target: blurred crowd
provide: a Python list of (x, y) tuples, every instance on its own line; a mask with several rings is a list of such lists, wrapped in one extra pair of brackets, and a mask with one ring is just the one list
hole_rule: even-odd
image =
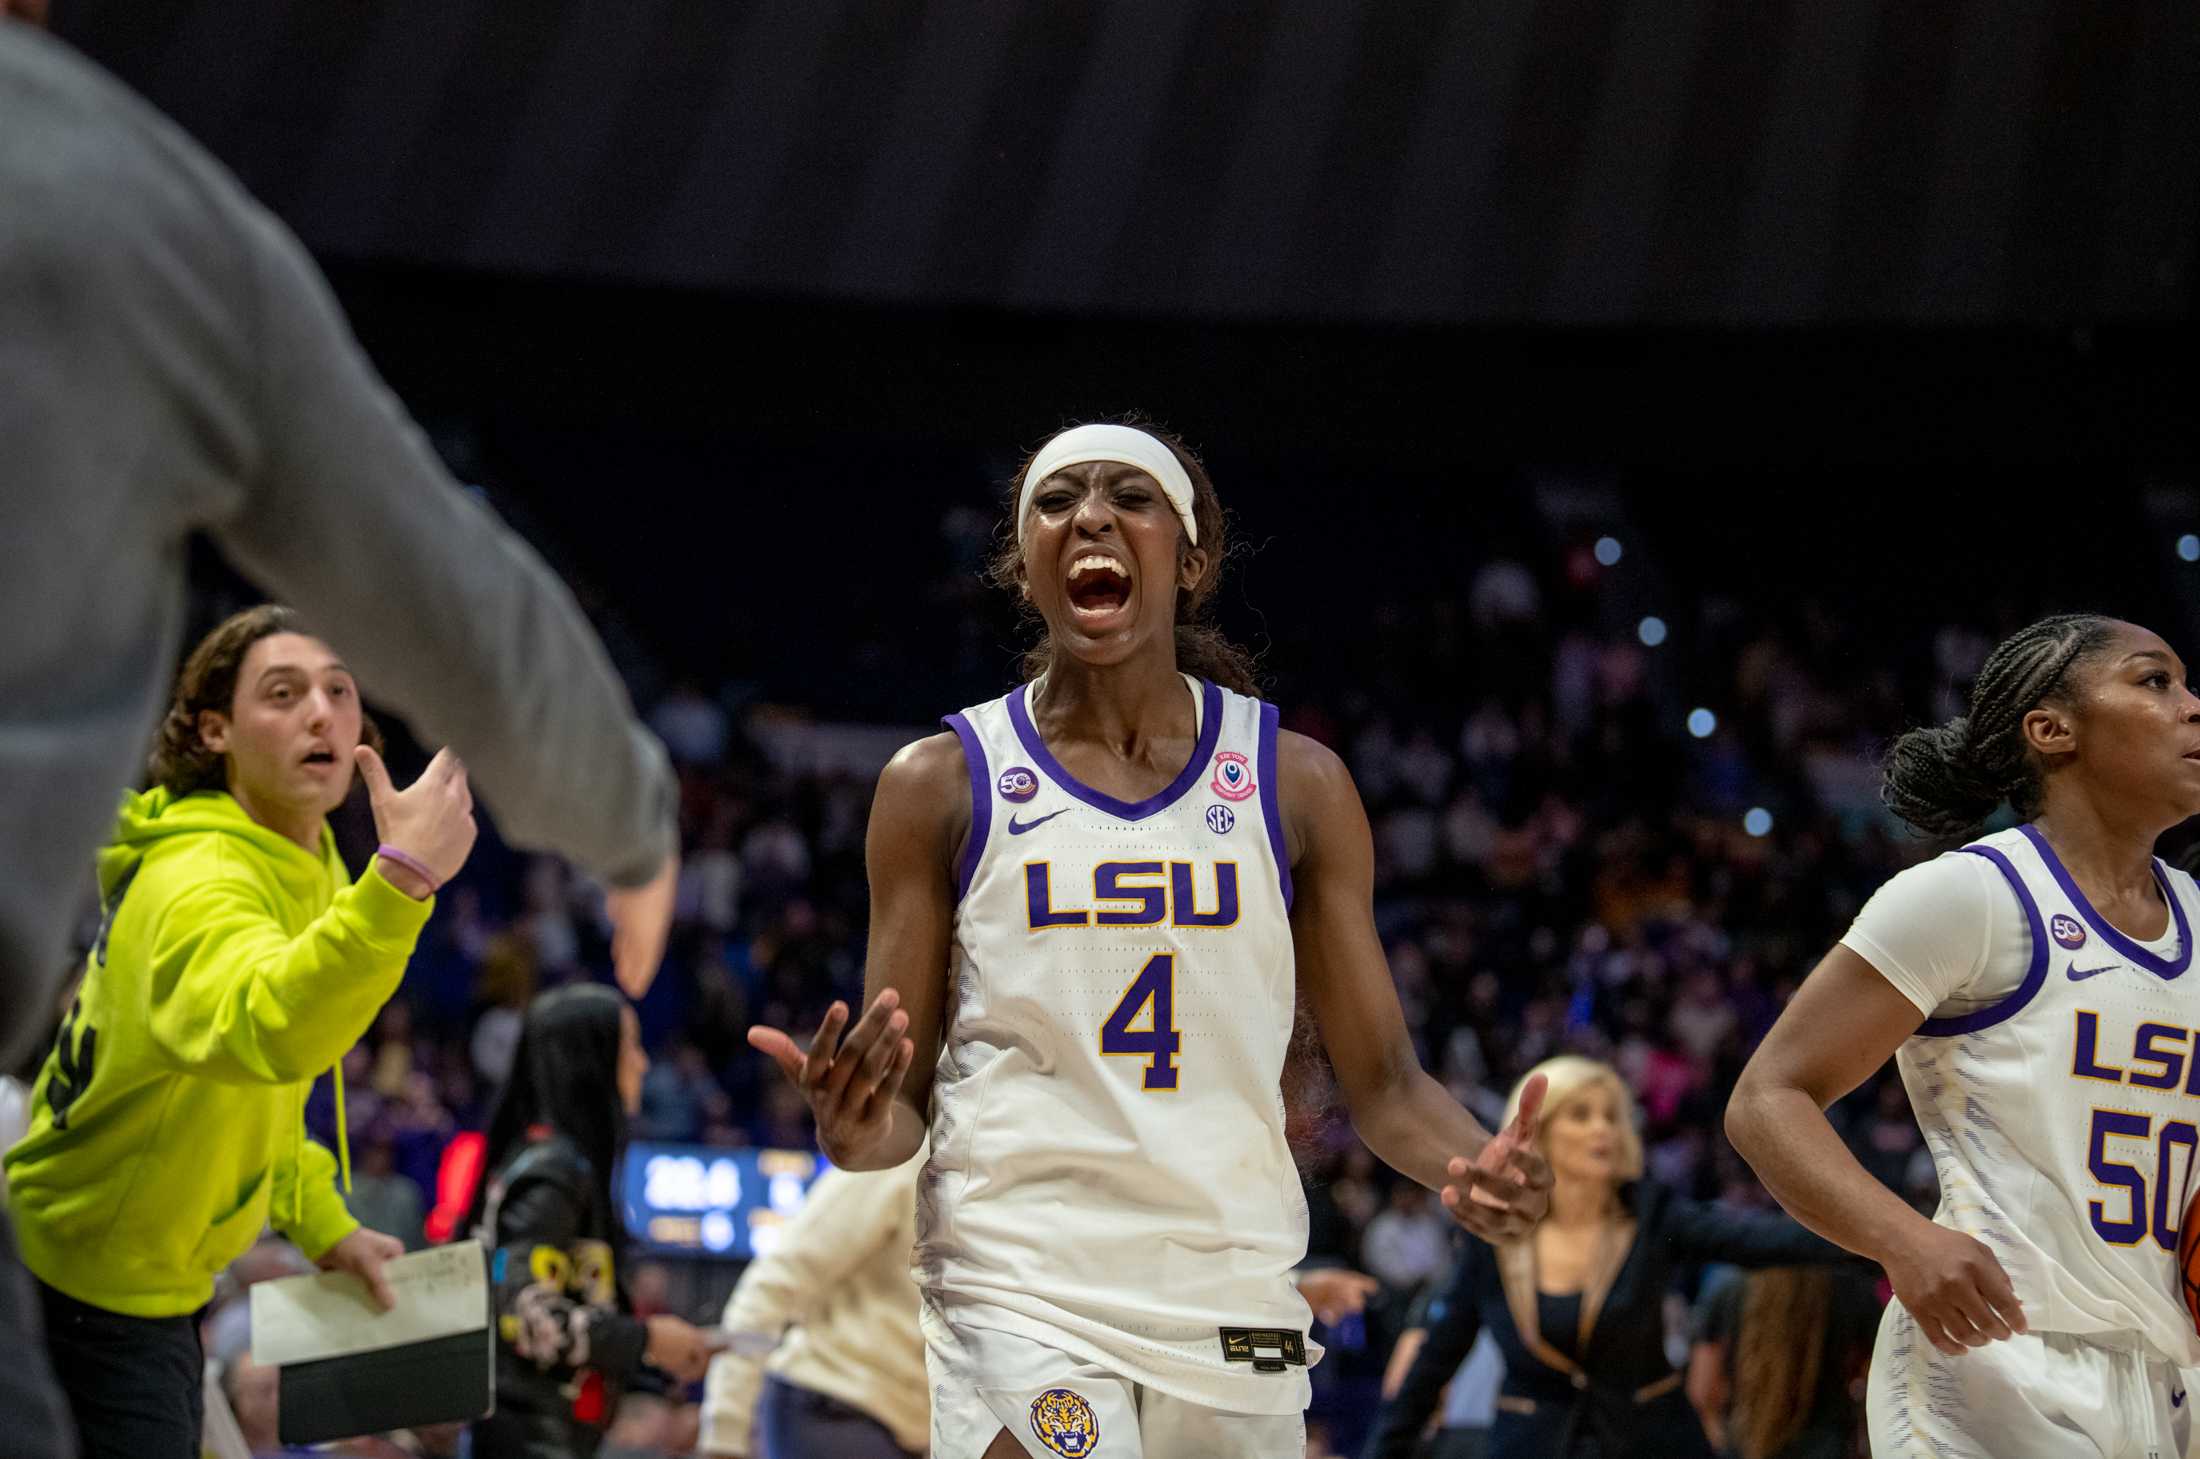
[[(1562, 557), (1555, 583), (1503, 558), (1481, 566), (1458, 603), (1384, 615), (1379, 636), (1418, 645), (1417, 665), (1439, 644), (1454, 674), (1382, 673), (1402, 656), (1376, 651), (1348, 677), (1283, 693), (1285, 725), (1337, 748), (1357, 779), (1377, 842), (1377, 921), (1425, 1066), (1493, 1125), (1513, 1079), (1539, 1059), (1570, 1050), (1613, 1062), (1641, 1100), (1650, 1175), (1697, 1197), (1761, 1207), (1768, 1199), (1722, 1138), (1719, 1115), (1740, 1066), (1796, 985), (1877, 884), (1924, 849), (1876, 808), (1877, 745), (1909, 719), (1943, 712), (1988, 645), (1985, 625), (1935, 633), (1923, 699), (1892, 670), (1859, 673), (1872, 649), (1820, 612), (1744, 635), (1707, 607), (1691, 662), (1717, 662), (1729, 677), (1679, 693), (1678, 645), (1650, 643), (1637, 623), (1602, 629), (1543, 606), (1567, 586)], [(870, 776), (825, 745), (837, 731), (677, 682), (655, 702), (649, 718), (681, 764), (685, 850), (676, 937), (664, 976), (641, 1009), (654, 1057), (635, 1138), (726, 1145), (808, 1146), (807, 1109), (742, 1041), (749, 1022), (809, 1029), (834, 998), (860, 998), (865, 907), (862, 844)], [(362, 1220), (418, 1241), (445, 1142), (482, 1119), (529, 997), (562, 981), (602, 976), (608, 946), (597, 892), (557, 863), (487, 847), (438, 913), (401, 998), (348, 1058)], [(1434, 1200), (1381, 1167), (1334, 1108), (1300, 1110), (1296, 1123), (1313, 1221), (1310, 1260), (1368, 1270), (1385, 1288), (1364, 1319), (1330, 1335), (1315, 1413), (1345, 1440), (1374, 1399), (1384, 1359), (1414, 1293), (1450, 1262), (1452, 1230)], [(1868, 1169), (1929, 1208), (1932, 1170), (1891, 1068), (1834, 1112)], [(642, 1269), (644, 1296), (669, 1289), (659, 1269)]]
[[(1897, 830), (1876, 804), (1878, 746), (1902, 725), (1949, 712), (2000, 623), (1944, 627), (1890, 659), (1865, 629), (1803, 603), (1768, 623), (1711, 594), (1671, 625), (1612, 613), (1588, 543), (1550, 554), (1540, 570), (1502, 555), (1476, 565), (1457, 594), (1373, 603), (1360, 654), (1270, 660), (1286, 726), (1332, 745), (1349, 763), (1368, 811), (1377, 849), (1376, 919), (1425, 1066), (1492, 1125), (1516, 1076), (1551, 1053), (1578, 1052), (1615, 1063), (1640, 1099), (1650, 1175), (1688, 1194), (1749, 1206), (1769, 1201), (1721, 1136), (1721, 1109), (1742, 1063), (1792, 991), (1880, 880), (1929, 849)], [(680, 764), (684, 845), (677, 927), (664, 972), (640, 1010), (653, 1061), (634, 1138), (728, 1146), (809, 1146), (807, 1108), (742, 1038), (752, 1021), (807, 1031), (833, 999), (860, 999), (866, 902), (862, 846), (872, 778), (890, 747), (927, 731), (827, 724), (737, 690), (669, 680), (654, 692), (648, 718)], [(599, 890), (556, 861), (504, 848), (491, 825), (462, 879), (445, 892), (400, 996), (345, 1061), (359, 1217), (413, 1244), (432, 1228), (440, 1160), (454, 1132), (481, 1125), (532, 996), (564, 982), (605, 977), (609, 949)], [(1448, 1267), (1454, 1237), (1440, 1206), (1381, 1166), (1319, 1093), (1293, 1117), (1312, 1215), (1310, 1262), (1364, 1269), (1384, 1283), (1368, 1312), (1323, 1335), (1331, 1354), (1316, 1372), (1313, 1443), (1351, 1450), (1415, 1293)], [(1836, 1107), (1835, 1118), (1869, 1169), (1929, 1209), (1932, 1169), (1891, 1068)], [(635, 1301), (708, 1321), (731, 1279), (698, 1280), (687, 1262), (643, 1262), (628, 1273)], [(694, 1413), (677, 1395), (641, 1395), (610, 1453), (684, 1453)], [(232, 1357), (238, 1320), (215, 1311), (209, 1353)], [(332, 1132), (333, 1103), (324, 1083), (308, 1122)], [(1687, 1291), (1674, 1300), (1674, 1350), (1685, 1347)], [(250, 1419), (251, 1367), (228, 1366)], [(436, 1435), (401, 1436), (414, 1452), (436, 1454)]]

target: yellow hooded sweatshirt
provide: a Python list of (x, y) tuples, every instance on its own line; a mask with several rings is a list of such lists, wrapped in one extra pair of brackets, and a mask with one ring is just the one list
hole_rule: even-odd
[(215, 1275), (249, 1248), (269, 1221), (315, 1259), (356, 1227), (333, 1184), (335, 1160), (303, 1135), (303, 1108), (313, 1081), (359, 1039), (397, 986), (433, 902), (412, 900), (372, 869), (354, 885), (325, 827), (319, 856), (253, 821), (226, 792), (202, 792), (179, 798), (160, 788), (125, 798), (114, 837), (98, 859), (105, 920), (79, 995), (33, 1088), (31, 1130), (6, 1156), (8, 1188), (24, 1263), (46, 1284), (85, 1303), (130, 1316), (190, 1314), (210, 1300)]

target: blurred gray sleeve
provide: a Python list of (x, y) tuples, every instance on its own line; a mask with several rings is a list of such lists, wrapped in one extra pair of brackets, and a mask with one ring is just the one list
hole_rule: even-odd
[(213, 533), (239, 566), (306, 614), (354, 668), (367, 695), (398, 710), (429, 745), (448, 744), (462, 757), (506, 838), (517, 845), (555, 850), (618, 886), (647, 882), (675, 847), (676, 788), (664, 749), (638, 721), (607, 654), (569, 592), (528, 545), (456, 484), (359, 349), (318, 271), (283, 225), (249, 201), (237, 217), (256, 282), (259, 456), (240, 510)]

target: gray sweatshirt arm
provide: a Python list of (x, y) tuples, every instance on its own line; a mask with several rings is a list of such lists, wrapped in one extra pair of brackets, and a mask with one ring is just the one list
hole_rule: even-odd
[(430, 744), (448, 743), (463, 758), (509, 841), (560, 852), (619, 886), (646, 882), (675, 847), (676, 790), (664, 750), (638, 722), (606, 653), (566, 588), (525, 543), (455, 484), (358, 348), (317, 270), (281, 223), (238, 192), (240, 237), (255, 270), (258, 458), (241, 509), (214, 534), (238, 565), (308, 615), (347, 659), (369, 696), (399, 710)]

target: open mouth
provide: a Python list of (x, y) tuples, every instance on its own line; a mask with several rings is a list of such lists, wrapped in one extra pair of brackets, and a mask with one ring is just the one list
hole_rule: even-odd
[(1115, 559), (1099, 554), (1088, 554), (1073, 562), (1066, 584), (1067, 595), (1072, 609), (1081, 615), (1099, 617), (1118, 611), (1128, 603), (1132, 585), (1129, 575)]
[(337, 762), (333, 751), (325, 748), (318, 748), (308, 752), (303, 758), (303, 764), (310, 766), (332, 766)]

